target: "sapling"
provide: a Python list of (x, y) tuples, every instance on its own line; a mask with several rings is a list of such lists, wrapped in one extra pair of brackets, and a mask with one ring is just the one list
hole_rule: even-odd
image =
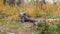
[(35, 11), (35, 16), (38, 17), (39, 17), (39, 11)]

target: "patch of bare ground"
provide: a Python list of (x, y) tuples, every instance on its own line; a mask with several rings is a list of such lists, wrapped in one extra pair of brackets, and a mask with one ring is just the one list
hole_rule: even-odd
[[(26, 27), (27, 27), (26, 29), (21, 29), (16, 31), (16, 34), (30, 34), (35, 31), (32, 29), (33, 28), (34, 24), (29, 22), (26, 22), (22, 24)], [(29, 28), (31, 28), (31, 29), (27, 30), (28, 27)]]

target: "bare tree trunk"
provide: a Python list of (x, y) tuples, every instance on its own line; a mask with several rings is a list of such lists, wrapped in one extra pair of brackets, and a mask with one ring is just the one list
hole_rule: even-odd
[(18, 0), (17, 5), (18, 6), (20, 6), (22, 2), (20, 1), (22, 0)]
[[(45, 0), (41, 0), (40, 3), (41, 9), (45, 10), (46, 8), (46, 6), (45, 8), (46, 4)], [(44, 7), (43, 8), (43, 6), (44, 6)]]
[(43, 0), (41, 1), (45, 4), (46, 3), (45, 0)]
[(8, 0), (9, 5), (11, 6), (15, 5), (15, 0)]

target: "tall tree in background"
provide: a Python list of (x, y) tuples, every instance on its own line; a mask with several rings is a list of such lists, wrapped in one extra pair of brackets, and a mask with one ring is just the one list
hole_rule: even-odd
[(41, 0), (40, 2), (41, 8), (42, 9), (44, 10), (45, 8), (45, 4), (46, 4), (45, 0)]
[(20, 2), (23, 0), (18, 0), (17, 5), (17, 6), (21, 6), (19, 5), (23, 2)]
[(6, 4), (6, 0), (3, 0), (3, 4), (5, 5)]
[(46, 3), (45, 0), (43, 0), (41, 1), (45, 4)]
[(9, 0), (8, 2), (10, 6), (16, 5), (15, 4), (15, 0)]
[(53, 0), (53, 4), (55, 11), (56, 9), (56, 2), (58, 1), (54, 0)]

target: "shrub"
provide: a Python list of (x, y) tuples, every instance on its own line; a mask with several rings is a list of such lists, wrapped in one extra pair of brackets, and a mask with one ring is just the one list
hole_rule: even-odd
[(37, 34), (57, 34), (59, 33), (55, 30), (57, 30), (57, 26), (52, 24), (50, 25), (48, 25), (48, 23), (44, 21), (37, 25), (38, 27), (36, 30), (38, 31)]

